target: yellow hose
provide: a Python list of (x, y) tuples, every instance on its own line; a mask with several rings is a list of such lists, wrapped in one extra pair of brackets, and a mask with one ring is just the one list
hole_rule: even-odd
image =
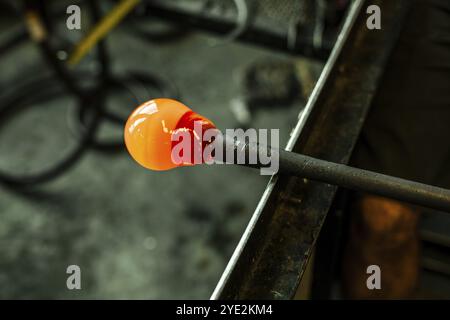
[(123, 0), (117, 5), (97, 24), (94, 27), (75, 47), (73, 51), (69, 56), (68, 63), (70, 66), (74, 66), (101, 40), (138, 4), (141, 0)]

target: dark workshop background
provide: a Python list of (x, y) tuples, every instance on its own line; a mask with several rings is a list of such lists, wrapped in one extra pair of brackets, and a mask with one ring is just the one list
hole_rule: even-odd
[[(234, 166), (182, 168), (168, 172), (150, 172), (137, 165), (123, 149), (122, 136), (123, 124), (103, 118), (95, 135), (97, 141), (119, 141), (119, 148), (104, 148), (88, 147), (74, 164), (45, 183), (16, 186), (3, 175), (19, 177), (51, 168), (77, 148), (84, 134), (83, 124), (93, 117), (87, 106), (81, 106), (73, 95), (67, 92), (39, 45), (30, 39), (25, 26), (22, 1), (2, 1), (0, 12), (0, 166), (2, 180), (0, 202), (0, 298), (209, 298), (269, 179), (251, 170)], [(251, 127), (280, 129), (281, 145), (285, 144), (323, 63), (320, 59), (306, 59), (282, 50), (230, 40), (224, 35), (181, 27), (143, 14), (141, 6), (107, 36), (105, 45), (109, 56), (111, 76), (120, 83), (107, 90), (106, 98), (108, 110), (124, 119), (139, 103), (166, 94), (174, 96), (215, 122), (219, 128)], [(63, 65), (72, 48), (90, 29), (93, 20), (87, 1), (43, 1), (52, 29), (48, 36), (58, 60)], [(303, 82), (296, 95), (275, 92), (271, 107), (252, 110), (250, 120), (239, 119), (239, 105), (245, 104), (248, 89), (245, 79), (250, 76), (255, 65), (265, 66), (282, 77), (295, 77), (294, 86)], [(95, 88), (94, 79), (102, 67), (93, 49), (75, 69), (67, 69), (81, 86)], [(82, 30), (67, 30), (65, 8), (76, 2), (82, 10)], [(82, 289), (70, 291), (66, 287), (66, 267), (72, 264), (80, 265)], [(237, 12), (232, 3), (226, 1), (207, 9), (207, 14), (222, 16), (224, 11), (233, 22)], [(101, 16), (107, 13), (116, 1), (101, 1)], [(279, 17), (268, 17), (262, 24), (281, 26)], [(195, 9), (202, 8), (207, 1), (184, 1)], [(272, 11), (278, 6), (287, 9), (281, 2), (273, 1)], [(280, 32), (287, 32), (283, 25)]]
[[(274, 128), (280, 130), (280, 146), (285, 146), (332, 48), (350, 1), (344, 0), (143, 0), (96, 46), (74, 67), (68, 66), (68, 60), (76, 47), (100, 19), (108, 14), (121, 1), (69, 0), (0, 0), (0, 299), (90, 298), (185, 299), (206, 299), (210, 297), (269, 180), (255, 171), (236, 166), (198, 166), (163, 172), (152, 172), (141, 167), (130, 158), (123, 145), (123, 125), (128, 114), (141, 103), (153, 98), (164, 97), (176, 98), (211, 120), (220, 128)], [(420, 232), (424, 243), (421, 264), (421, 297), (450, 297), (449, 219), (443, 212), (423, 215)], [(68, 30), (66, 7), (76, 3), (81, 9), (81, 30)], [(68, 290), (66, 268), (74, 264), (81, 267), (81, 290)], [(46, 31), (42, 38), (36, 27), (40, 22)], [(340, 299), (338, 285), (330, 296)], [(38, 13), (38, 17), (30, 15), (30, 8)], [(304, 281), (310, 283), (311, 276), (308, 272)], [(308, 297), (301, 292), (297, 297)]]

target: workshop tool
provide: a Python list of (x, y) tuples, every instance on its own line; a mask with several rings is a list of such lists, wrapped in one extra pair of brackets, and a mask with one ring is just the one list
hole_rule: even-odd
[[(130, 116), (125, 127), (124, 136), (127, 149), (134, 159), (143, 166), (152, 170), (167, 170), (182, 166), (187, 166), (206, 162), (211, 159), (194, 160), (195, 146), (199, 146), (202, 156), (204, 148), (213, 141), (203, 141), (194, 130), (195, 121), (199, 121), (202, 130), (215, 129), (214, 124), (206, 118), (196, 113), (180, 102), (170, 99), (155, 99), (147, 102), (138, 107)], [(403, 201), (431, 208), (450, 212), (450, 190), (377, 173), (319, 159), (296, 153), (270, 147), (259, 144), (248, 143), (244, 141), (237, 141), (226, 136), (218, 135), (226, 149), (231, 148), (236, 156), (240, 151), (245, 153), (245, 160), (255, 155), (258, 162), (253, 164), (247, 163), (235, 163), (241, 165), (258, 168), (263, 166), (260, 160), (260, 154), (271, 155), (271, 158), (279, 159), (279, 173), (291, 175), (335, 185), (357, 191), (362, 191)], [(189, 132), (192, 140), (200, 140), (200, 144), (193, 142), (191, 161), (186, 161), (179, 163), (174, 163), (172, 157), (172, 149), (174, 145), (173, 135), (181, 132)], [(214, 159), (223, 162), (228, 162), (223, 159)], [(276, 152), (277, 157), (273, 157)]]

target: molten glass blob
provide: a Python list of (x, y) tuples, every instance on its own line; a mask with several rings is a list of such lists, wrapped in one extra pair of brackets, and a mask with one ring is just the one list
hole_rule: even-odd
[[(215, 129), (215, 125), (208, 119), (196, 113), (180, 102), (170, 99), (153, 99), (141, 105), (130, 115), (125, 126), (124, 135), (125, 143), (129, 153), (139, 164), (146, 168), (153, 170), (168, 170), (176, 167), (195, 164), (204, 162), (203, 155), (203, 150), (209, 142), (203, 142), (200, 134), (194, 128), (196, 123), (196, 128), (200, 128), (203, 132), (208, 129)], [(185, 161), (177, 163), (173, 157), (173, 149), (178, 142), (182, 140), (178, 137), (182, 133), (187, 133), (192, 141), (190, 155), (184, 157)], [(196, 154), (201, 154), (200, 158), (195, 158)], [(181, 150), (180, 156), (183, 156), (183, 150)]]

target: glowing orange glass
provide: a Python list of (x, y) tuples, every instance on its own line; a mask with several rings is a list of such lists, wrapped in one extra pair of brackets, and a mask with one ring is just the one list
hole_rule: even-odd
[[(193, 157), (189, 163), (176, 164), (172, 161), (172, 148), (174, 144), (171, 137), (179, 130), (185, 130), (189, 132), (193, 140), (198, 136), (194, 132), (194, 122), (199, 121), (203, 130), (215, 128), (215, 125), (208, 119), (194, 112), (189, 108), (183, 104), (175, 100), (169, 99), (153, 99), (141, 105), (130, 115), (125, 126), (124, 135), (125, 143), (129, 153), (139, 164), (146, 168), (153, 170), (168, 170), (179, 166), (188, 165), (192, 165), (194, 162)], [(201, 148), (205, 148), (205, 143), (200, 143)]]

